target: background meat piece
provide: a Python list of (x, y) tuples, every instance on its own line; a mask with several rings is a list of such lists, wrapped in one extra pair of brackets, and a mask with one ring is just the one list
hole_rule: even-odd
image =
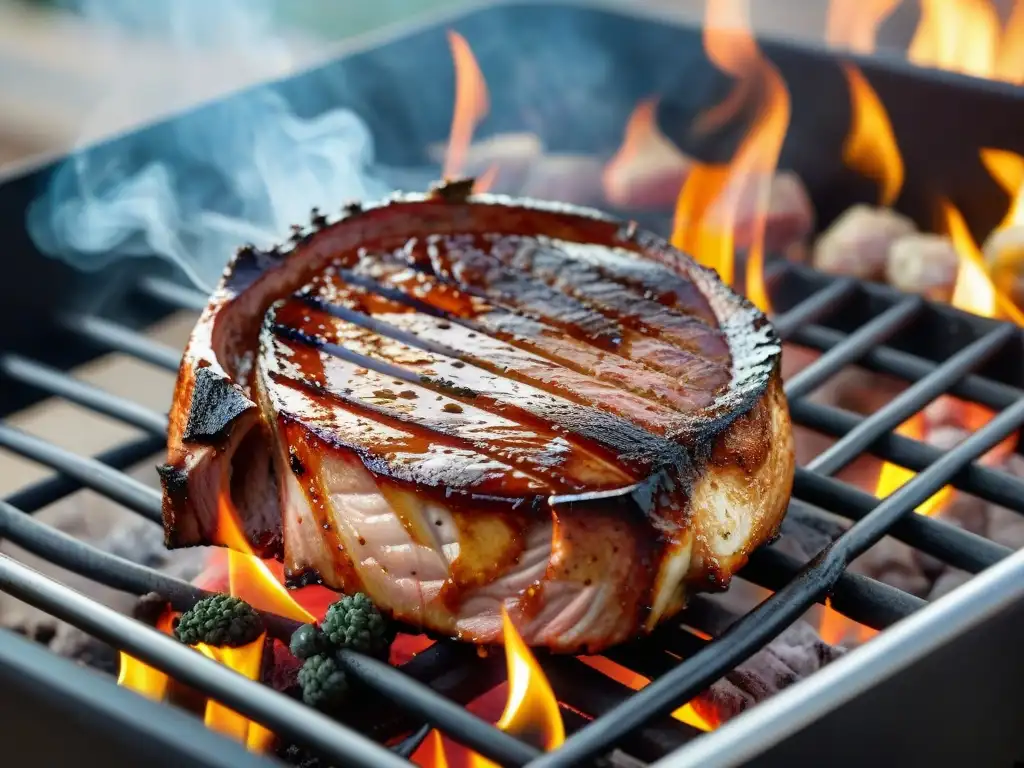
[(861, 279), (878, 280), (884, 276), (890, 247), (897, 239), (915, 232), (916, 228), (911, 220), (889, 209), (859, 205), (848, 208), (818, 239), (814, 249), (813, 266), (828, 273), (857, 277)]
[[(774, 174), (770, 182), (768, 204), (764, 226), (765, 247), (767, 252), (779, 254), (801, 261), (806, 258), (806, 244), (815, 227), (815, 212), (806, 188), (798, 176), (789, 170)], [(750, 247), (753, 242), (758, 215), (758, 186), (752, 180), (744, 184), (738, 199), (733, 228), (736, 247), (742, 249)], [(717, 204), (712, 208), (711, 221), (727, 216), (729, 212), (722, 204)]]
[(551, 154), (537, 157), (526, 171), (519, 192), (522, 196), (553, 200), (583, 206), (599, 206), (603, 205), (602, 190), (602, 177), (603, 165), (596, 159), (587, 155)]
[[(495, 174), (489, 191), (510, 194), (518, 194), (533, 163), (544, 155), (544, 149), (539, 137), (531, 132), (497, 134), (473, 143), (467, 150), (460, 174), (479, 178), (486, 174)], [(447, 150), (447, 144), (433, 145), (429, 151), (430, 159), (439, 164), (443, 164)]]
[(660, 132), (654, 119), (654, 104), (641, 105), (631, 121), (621, 148), (604, 169), (602, 184), (605, 198), (610, 205), (627, 210), (672, 209), (693, 162)]
[(948, 302), (952, 296), (958, 271), (959, 258), (953, 244), (947, 237), (929, 233), (912, 233), (899, 238), (890, 247), (885, 269), (885, 277), (889, 284), (904, 292), (918, 294), (935, 301)]

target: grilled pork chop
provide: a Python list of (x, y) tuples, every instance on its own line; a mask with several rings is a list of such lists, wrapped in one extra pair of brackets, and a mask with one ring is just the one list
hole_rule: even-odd
[(171, 417), (168, 463), (162, 469), (167, 546), (226, 543), (220, 526), (233, 515), (259, 555), (281, 558), (291, 584), (318, 582), (345, 592), (363, 590), (383, 609), (415, 626), (478, 643), (500, 642), (503, 606), (527, 642), (560, 651), (594, 651), (643, 633), (679, 610), (692, 590), (725, 588), (751, 552), (777, 530), (790, 494), (794, 463), (790, 421), (778, 374), (780, 347), (767, 318), (687, 257), (655, 238), (585, 209), (469, 194), (466, 184), (448, 184), (425, 196), (404, 196), (373, 207), (350, 206), (334, 224), (317, 215), (287, 252), (244, 249), (234, 258), (192, 334), (180, 370)]

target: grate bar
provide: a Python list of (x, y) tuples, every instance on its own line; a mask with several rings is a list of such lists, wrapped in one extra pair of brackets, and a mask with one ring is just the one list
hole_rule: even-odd
[(669, 673), (651, 683), (605, 717), (570, 737), (558, 751), (544, 755), (530, 765), (536, 768), (568, 767), (576, 765), (613, 746), (629, 731), (655, 716), (671, 711), (755, 653), (801, 616), (813, 603), (837, 581), (847, 564), (884, 536), (894, 522), (910, 512), (945, 484), (948, 476), (997, 444), (1006, 434), (1024, 423), (1024, 399), (1001, 413), (962, 444), (879, 503), (878, 507), (825, 550), (792, 581), (739, 620), (715, 642), (682, 663)]
[[(899, 589), (859, 574), (843, 572), (836, 582), (830, 598), (830, 606), (848, 618), (877, 630), (886, 629), (924, 606), (926, 601)], [(780, 591), (800, 575), (806, 565), (793, 557), (770, 547), (752, 553), (750, 560), (738, 575), (758, 585), (773, 591)], [(818, 596), (815, 601), (824, 604), (824, 596)]]
[(773, 318), (772, 323), (779, 339), (788, 339), (799, 328), (819, 320), (823, 316), (830, 314), (845, 305), (856, 292), (858, 287), (856, 282), (850, 278), (842, 278), (830, 283), (826, 288), (816, 292), (786, 312)]
[(8, 355), (0, 358), (0, 371), (19, 381), (104, 415), (112, 417), (150, 433), (165, 435), (167, 428), (167, 418), (129, 400), (118, 397), (52, 367), (15, 355)]
[(266, 726), (277, 733), (311, 745), (326, 756), (343, 764), (373, 768), (408, 768), (407, 762), (353, 730), (308, 707), (254, 681), (249, 680), (222, 665), (199, 654), (158, 631), (127, 617), (36, 572), (8, 557), (0, 555), (0, 588), (11, 595), (76, 627), (204, 692), (238, 712)]
[(416, 714), (441, 728), (448, 734), (457, 734), (460, 742), (489, 757), (513, 765), (524, 765), (540, 754), (539, 750), (512, 737), (472, 714), (462, 707), (438, 695), (427, 686), (413, 684), (407, 676), (387, 664), (347, 650), (338, 652), (338, 660), (348, 673), (376, 691), (393, 700), (395, 704)]
[[(888, 347), (878, 347), (867, 352), (856, 364), (872, 371), (895, 376), (911, 382), (920, 380), (931, 374), (939, 367), (938, 363)], [(1024, 396), (1024, 390), (973, 374), (967, 376), (950, 387), (949, 393), (986, 406), (994, 410), (1000, 410), (1008, 407)], [(846, 337), (842, 332), (821, 326), (806, 326), (796, 331), (790, 340), (798, 344), (822, 351), (826, 351), (842, 343)]]
[(846, 366), (864, 355), (867, 351), (899, 332), (924, 308), (924, 299), (914, 296), (905, 299), (868, 322), (805, 368), (785, 382), (784, 391), (790, 400), (806, 395), (834, 376)]
[(827, 475), (837, 472), (862, 453), (877, 439), (884, 434), (891, 431), (949, 389), (951, 384), (985, 362), (1004, 347), (1017, 330), (1013, 326), (1004, 325), (983, 336), (952, 356), (934, 371), (905, 390), (827, 449), (807, 465), (808, 470)]
[(52, 468), (79, 482), (85, 487), (100, 493), (131, 510), (157, 523), (162, 523), (161, 493), (109, 466), (58, 447), (42, 439), (0, 423), (0, 446)]
[(103, 766), (107, 768), (136, 768), (142, 764), (154, 768), (281, 768), (272, 758), (247, 751), (243, 745), (206, 727), (201, 720), (185, 712), (139, 696), (87, 668), (55, 655), (44, 647), (7, 630), (0, 630), (0, 682), (6, 702), (16, 702), (14, 711), (4, 708), (4, 748), (14, 764)]
[[(980, 464), (971, 464), (951, 480), (951, 485), (985, 500), (1021, 513), (1020, 507), (1024, 494), (1024, 479)], [(942, 456), (944, 451), (922, 442), (893, 433), (886, 433), (878, 438), (870, 447), (870, 452), (878, 457), (915, 471), (921, 471)], [(864, 418), (843, 409), (799, 399), (790, 402), (790, 412), (796, 422), (811, 429), (835, 436), (842, 436), (857, 427)]]
[(66, 330), (110, 351), (123, 353), (169, 371), (177, 371), (182, 357), (181, 351), (156, 341), (126, 326), (96, 316), (76, 314), (63, 318), (63, 324)]
[[(151, 520), (162, 524), (162, 501), (160, 492), (91, 458), (83, 457), (52, 445), (43, 440), (0, 424), (0, 445), (53, 468), (80, 481), (83, 486), (107, 495), (115, 501)], [(836, 611), (850, 611), (849, 617), (872, 626), (886, 620), (882, 626), (887, 626), (892, 621), (876, 618), (874, 604), (880, 584), (872, 581), (872, 588), (850, 589), (852, 599), (843, 606), (836, 604)], [(799, 572), (800, 566), (796, 561), (762, 558), (760, 566), (750, 572), (750, 578), (756, 571), (757, 578), (769, 579), (768, 588), (775, 588)], [(905, 616), (917, 606), (905, 602)], [(843, 574), (840, 579), (852, 579), (853, 574)]]
[(175, 610), (184, 611), (190, 609), (196, 602), (209, 594), (191, 584), (106, 552), (37, 520), (4, 501), (0, 501), (0, 537), (59, 567), (116, 590), (138, 595), (155, 592), (170, 603)]
[[(63, 498), (84, 488), (85, 484), (67, 475), (60, 474), (35, 483), (6, 497), (5, 501), (27, 513), (33, 513)], [(165, 448), (166, 442), (165, 437), (149, 436), (141, 439), (121, 444), (95, 456), (90, 460), (114, 469), (123, 470), (150, 458)]]
[(895, 521), (921, 504), (946, 484), (948, 477), (995, 446), (1009, 434), (1018, 429), (1024, 424), (1024, 399), (996, 415), (991, 421), (883, 500), (866, 516), (838, 541), (847, 551), (849, 559), (857, 557), (884, 535)]
[[(895, 538), (954, 567), (973, 573), (978, 573), (1011, 554), (1012, 550), (995, 542), (937, 518), (914, 514), (906, 516), (894, 524), (888, 533)], [(873, 511), (880, 502), (876, 497), (835, 479), (798, 468), (794, 480), (794, 496), (813, 505), (832, 511), (852, 520), (861, 520)]]

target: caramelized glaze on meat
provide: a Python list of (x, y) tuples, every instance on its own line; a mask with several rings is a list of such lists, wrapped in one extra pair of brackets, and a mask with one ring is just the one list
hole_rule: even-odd
[(318, 581), (343, 591), (364, 590), (384, 609), (410, 623), (475, 642), (500, 642), (500, 609), (506, 608), (527, 642), (561, 651), (595, 650), (645, 632), (680, 609), (693, 589), (723, 588), (753, 549), (775, 532), (788, 499), (794, 469), (789, 419), (778, 376), (779, 347), (767, 319), (708, 272), (655, 238), (624, 228), (594, 212), (450, 193), (400, 199), (349, 215), (300, 238), (288, 253), (242, 250), (194, 330), (179, 376), (164, 477), (164, 517), (169, 547), (216, 543), (218, 515), (235, 512), (257, 551), (282, 559), (292, 584)]

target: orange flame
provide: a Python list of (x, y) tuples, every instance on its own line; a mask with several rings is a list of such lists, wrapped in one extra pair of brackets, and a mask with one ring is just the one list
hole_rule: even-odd
[[(125, 652), (121, 652), (118, 679), (117, 684), (156, 701), (162, 701), (166, 694), (170, 680), (166, 674), (145, 664)], [(156, 624), (156, 629), (167, 634), (171, 634), (176, 613), (168, 609), (159, 619)]]
[[(1012, 200), (1003, 219), (996, 229), (997, 232), (1016, 226), (1024, 225), (1024, 157), (1010, 151), (986, 148), (980, 151), (981, 160), (994, 179), (1004, 190)], [(1024, 248), (1017, 244), (1014, 237), (1005, 242), (994, 242), (988, 255), (989, 261), (988, 269), (994, 285), (1001, 295), (1008, 297), (1014, 296), (1017, 292), (1016, 287), (1024, 260)]]
[(818, 632), (822, 640), (830, 645), (837, 645), (850, 637), (860, 643), (866, 642), (877, 634), (876, 630), (849, 619), (833, 609), (830, 603), (830, 599), (826, 596), (825, 605), (820, 608), (820, 620)]
[(942, 201), (940, 207), (945, 223), (947, 233), (952, 241), (960, 260), (958, 273), (951, 301), (952, 305), (962, 310), (986, 317), (1004, 317), (1024, 326), (1024, 313), (996, 289), (989, 275), (982, 255), (959, 211), (947, 201)]
[[(579, 660), (629, 688), (636, 691), (641, 689), (650, 683), (650, 679), (603, 656), (578, 656)], [(718, 724), (713, 724), (699, 714), (692, 703), (687, 703), (673, 712), (671, 717), (703, 731), (711, 731)]]
[(746, 3), (741, 0), (708, 0), (704, 44), (709, 57), (721, 69), (739, 78), (752, 78), (762, 99), (753, 122), (728, 167), (698, 164), (682, 186), (677, 202), (673, 227), (672, 243), (694, 255), (699, 262), (717, 270), (724, 281), (730, 284), (733, 280), (734, 236), (741, 202), (753, 188), (752, 231), (746, 269), (746, 293), (749, 299), (763, 310), (770, 309), (763, 278), (765, 225), (772, 179), (790, 119), (789, 94), (777, 69), (763, 57), (750, 30)]
[(1016, 224), (1024, 224), (1024, 157), (1010, 151), (990, 148), (984, 148), (979, 152), (981, 161), (995, 181), (1012, 200), (1003, 219), (996, 229), (1003, 229)]
[(996, 62), (996, 78), (1013, 83), (1021, 83), (1024, 79), (1024, 0), (1016, 0), (1012, 10), (1005, 24), (1002, 38)]
[(867, 54), (875, 51), (878, 28), (901, 0), (832, 0), (829, 6), (826, 31), (826, 40), (830, 45), (846, 48), (855, 52)]
[[(1006, 316), (1021, 326), (1024, 322), (1024, 314), (997, 289), (989, 275), (982, 255), (959, 211), (947, 201), (942, 201), (940, 207), (946, 230), (960, 259), (960, 263), (951, 302), (954, 307), (984, 317)], [(915, 471), (887, 462), (881, 468), (875, 496), (882, 499), (895, 491), (915, 475)], [(1002, 183), (1015, 174), (1024, 174), (1024, 164), (1018, 169), (1013, 168), (1021, 159), (1011, 154), (985, 150), (983, 157), (995, 177)], [(975, 431), (991, 419), (992, 413), (983, 407), (969, 403), (962, 403), (958, 414), (959, 426), (968, 431)], [(950, 500), (954, 489), (946, 485), (915, 510), (920, 514), (931, 515), (941, 510)], [(925, 416), (919, 412), (899, 427), (895, 433), (920, 441), (925, 435)], [(989, 453), (990, 457), (1012, 451), (1016, 444), (1016, 435), (1012, 435)]]
[[(488, 89), (480, 67), (467, 41), (457, 32), (449, 29), (448, 38), (455, 69), (455, 101), (448, 145), (443, 168), (443, 178), (456, 179), (462, 172), (475, 129), (481, 120), (488, 114), (490, 106)], [(491, 167), (474, 185), (474, 191), (484, 191), (492, 185), (498, 169)]]
[(996, 9), (989, 0), (920, 0), (921, 17), (908, 51), (908, 58), (917, 65), (943, 69), (984, 78), (993, 78), (996, 73), (996, 56), (1001, 44), (1001, 25)]
[(847, 166), (880, 183), (880, 205), (889, 206), (896, 200), (904, 182), (904, 166), (891, 123), (880, 99), (856, 66), (847, 63), (844, 68), (851, 96), (852, 116), (850, 130), (843, 147), (843, 159)]
[(528, 647), (503, 608), (503, 633), (508, 671), (509, 689), (506, 707), (496, 726), (502, 730), (536, 742), (548, 750), (561, 746), (565, 739), (565, 729), (556, 697), (545, 675)]
[[(261, 752), (266, 751), (273, 744), (274, 736), (272, 732), (214, 700), (208, 700), (205, 712), (204, 722), (208, 727), (245, 744), (251, 750)], [(265, 633), (247, 645), (235, 648), (210, 646), (203, 644), (195, 646), (197, 651), (252, 680), (259, 680), (266, 637)]]
[[(560, 746), (565, 742), (565, 730), (558, 702), (546, 676), (527, 645), (519, 634), (504, 608), (502, 612), (504, 645), (508, 672), (508, 694), (503, 713), (495, 725), (501, 730), (536, 744), (549, 751)], [(434, 729), (412, 757), (412, 761), (421, 768), (448, 768), (449, 763), (441, 734)], [(469, 768), (498, 768), (492, 761), (462, 747), (455, 747), (461, 753), (467, 753), (466, 760)]]
[(315, 617), (294, 599), (265, 563), (254, 554), (244, 533), (236, 509), (225, 491), (218, 496), (218, 520), (214, 538), (217, 543), (228, 548), (229, 591), (231, 595), (239, 597), (258, 609), (306, 623), (314, 623)]
[(411, 761), (421, 768), (449, 768), (442, 735), (437, 729), (431, 731), (423, 742), (411, 756)]

